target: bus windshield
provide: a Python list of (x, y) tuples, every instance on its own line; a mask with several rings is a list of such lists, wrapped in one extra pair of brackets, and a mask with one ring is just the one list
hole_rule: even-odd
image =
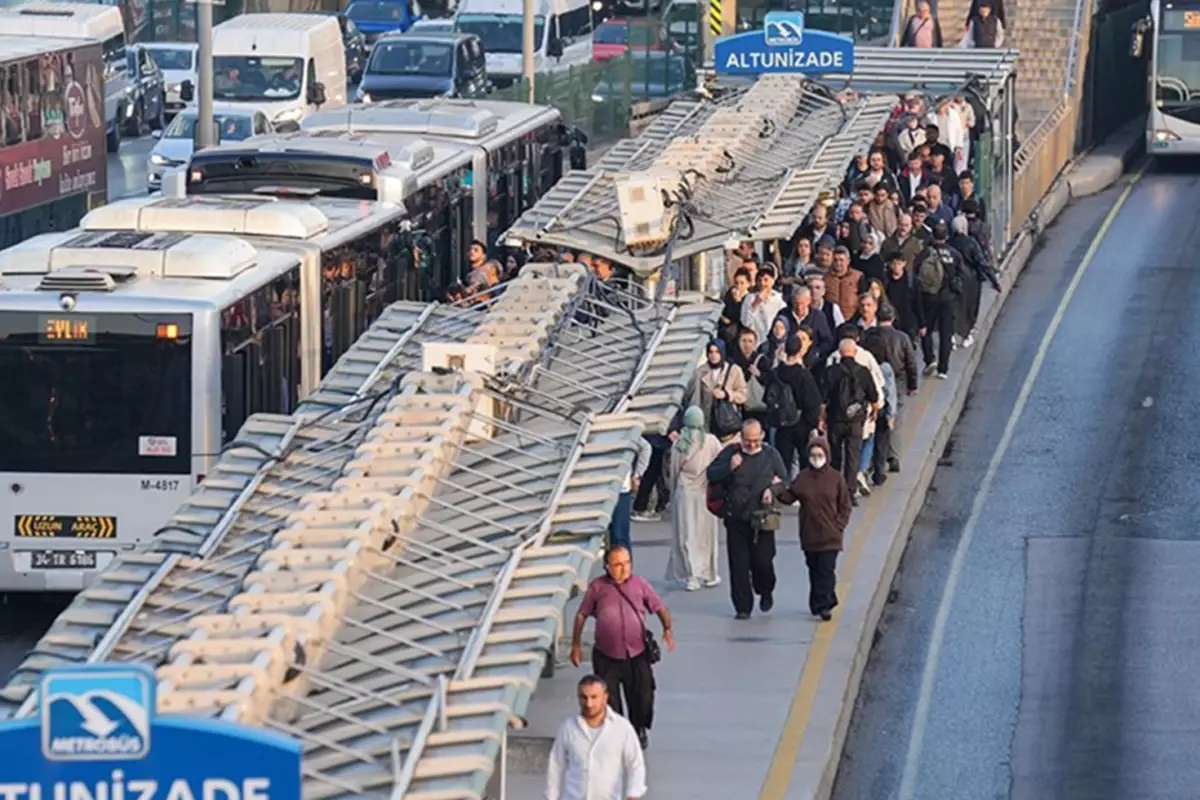
[(267, 100), (288, 100), (297, 98), (301, 91), (304, 63), (302, 59), (242, 56), (219, 56), (214, 58), (214, 98), (220, 100), (240, 101)]
[(5, 311), (0, 316), (0, 387), (0, 472), (134, 474), (191, 474), (191, 323), (188, 315), (146, 316), (129, 314), (80, 315)]
[[(522, 53), (523, 20), (519, 14), (460, 14), (457, 18), (457, 27), (460, 31), (478, 35), (484, 44), (486, 53)], [(543, 39), (545, 17), (538, 15), (534, 21), (534, 37), (535, 47), (539, 49)]]
[(1200, 105), (1200, 6), (1190, 8), (1174, 8), (1164, 11), (1156, 48), (1157, 71), (1156, 80), (1156, 101), (1165, 110)]

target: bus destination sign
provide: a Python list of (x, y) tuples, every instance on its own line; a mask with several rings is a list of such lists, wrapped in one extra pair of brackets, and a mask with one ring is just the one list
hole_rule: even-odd
[(59, 343), (92, 344), (95, 340), (95, 318), (86, 316), (41, 316), (38, 325), (41, 341), (45, 343)]

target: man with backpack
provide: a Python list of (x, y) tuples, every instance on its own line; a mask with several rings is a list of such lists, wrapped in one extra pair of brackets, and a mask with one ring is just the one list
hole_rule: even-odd
[(783, 362), (772, 372), (764, 393), (768, 426), (776, 430), (775, 443), (787, 473), (784, 477), (789, 478), (794, 474), (796, 456), (803, 453), (812, 432), (820, 427), (823, 400), (815, 378), (803, 364), (804, 354), (801, 339), (793, 334), (785, 343)]
[(838, 352), (839, 358), (825, 369), (826, 391), (826, 413), (831, 465), (841, 471), (848, 487), (857, 487), (864, 435), (864, 426), (874, 413), (881, 398), (875, 380), (868, 369), (857, 362), (858, 345), (854, 339), (848, 337), (841, 340)]
[[(924, 326), (919, 330), (926, 376), (936, 374), (939, 379), (947, 379), (953, 342), (956, 304), (963, 291), (965, 266), (962, 257), (949, 243), (949, 228), (942, 220), (933, 224), (931, 243), (924, 248), (915, 261), (915, 278)], [(933, 330), (938, 335), (938, 351), (935, 363), (933, 344)]]

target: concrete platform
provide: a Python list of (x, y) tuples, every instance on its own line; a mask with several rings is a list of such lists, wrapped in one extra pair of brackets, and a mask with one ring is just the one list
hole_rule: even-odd
[[(927, 380), (917, 396), (908, 400), (901, 423), (899, 449), (904, 469), (855, 510), (839, 569), (838, 592), (842, 603), (830, 623), (820, 623), (807, 615), (807, 580), (792, 513), (785, 519), (776, 564), (779, 581), (775, 610), (743, 622), (734, 621), (727, 586), (689, 593), (663, 583), (670, 529), (668, 522), (634, 524), (634, 568), (657, 586), (674, 615), (678, 648), (659, 665), (656, 722), (647, 754), (649, 794), (655, 800), (802, 800), (828, 797), (875, 630), (911, 527), (965, 400), (970, 381), (1003, 302), (1033, 248), (1034, 242), (1059, 209), (1058, 205), (1012, 247), (1002, 278), (1004, 295), (985, 289), (976, 346), (954, 353), (949, 381)], [(559, 722), (575, 711), (572, 688), (587, 667), (576, 670), (564, 661), (540, 685), (527, 716), (527, 728), (511, 733), (507, 797), (523, 800), (542, 796), (545, 757)], [(1051, 190), (1067, 193), (1069, 175)], [(1084, 157), (1076, 169), (1097, 169)]]

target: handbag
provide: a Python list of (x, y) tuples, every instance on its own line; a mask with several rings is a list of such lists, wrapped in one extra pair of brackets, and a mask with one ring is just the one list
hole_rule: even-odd
[(725, 512), (727, 492), (724, 484), (717, 484), (711, 483), (707, 486), (706, 493), (706, 509), (713, 515), (719, 518), (724, 519)]
[(744, 407), (746, 411), (753, 412), (764, 412), (768, 409), (765, 402), (765, 384), (759, 379), (748, 373), (746, 377), (747, 391), (747, 401)]
[(642, 635), (645, 654), (649, 663), (653, 665), (661, 661), (662, 655), (661, 647), (651, 631), (645, 626), (644, 613), (623, 591), (614, 581), (614, 586), (623, 599), (627, 602), (637, 615), (642, 628)]
[[(711, 425), (713, 432), (720, 438), (735, 433), (740, 430), (742, 423), (742, 417), (736, 405), (731, 402), (726, 393), (726, 399), (718, 399), (714, 398), (711, 415), (712, 415)], [(725, 376), (720, 388), (725, 391), (733, 365), (727, 365)]]

